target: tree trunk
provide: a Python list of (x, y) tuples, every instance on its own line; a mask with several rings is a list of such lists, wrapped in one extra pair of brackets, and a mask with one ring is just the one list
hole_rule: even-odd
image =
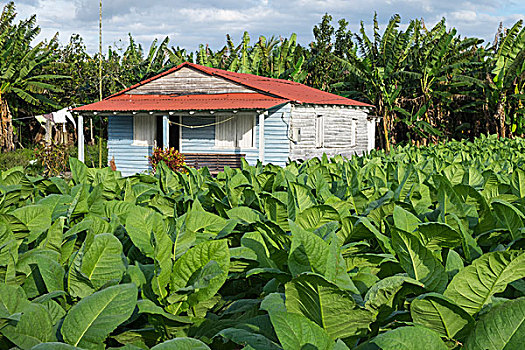
[(389, 132), (388, 130), (390, 126), (389, 117), (387, 111), (383, 112), (383, 129), (385, 141), (385, 148), (386, 152), (390, 152), (390, 145)]
[(496, 109), (495, 119), (499, 124), (499, 136), (503, 138), (507, 137), (506, 136), (505, 115), (505, 105), (506, 97), (505, 93), (502, 93), (498, 102)]
[(0, 94), (0, 149), (5, 152), (6, 151), (10, 151), (14, 150), (13, 132), (12, 119), (9, 107), (6, 100), (2, 98), (1, 92)]

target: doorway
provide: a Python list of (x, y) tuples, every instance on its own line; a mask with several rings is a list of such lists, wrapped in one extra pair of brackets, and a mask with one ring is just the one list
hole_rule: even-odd
[(174, 147), (176, 150), (180, 151), (181, 127), (177, 124), (181, 124), (180, 119), (181, 121), (181, 116), (170, 116), (169, 118), (170, 122), (169, 129), (169, 143), (170, 147)]
[[(169, 146), (175, 148), (176, 150), (180, 150), (180, 143), (181, 129), (179, 125), (180, 123), (180, 116), (170, 116), (169, 119), (170, 123), (169, 127)], [(156, 138), (158, 147), (164, 148), (168, 147), (168, 145), (163, 144), (164, 137), (163, 136), (163, 116), (157, 116), (156, 125), (157, 123), (156, 133), (157, 137)]]

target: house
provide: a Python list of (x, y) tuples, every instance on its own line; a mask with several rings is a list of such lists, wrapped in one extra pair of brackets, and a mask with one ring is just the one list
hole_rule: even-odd
[[(254, 164), (258, 161), (284, 166), (288, 159), (303, 159), (320, 156), (324, 153), (330, 156), (340, 154), (347, 157), (374, 149), (376, 119), (369, 116), (370, 105), (318, 90), (295, 82), (221, 70), (190, 63), (182, 64), (97, 102), (74, 109), (78, 116), (79, 125), (83, 125), (83, 119), (97, 114), (108, 115), (108, 159), (114, 158), (117, 169), (125, 176), (150, 169), (147, 158), (152, 152), (153, 147), (174, 147), (187, 156), (191, 164), (211, 164), (216, 161), (218, 166), (244, 157), (249, 164)], [(83, 134), (79, 132), (79, 159), (83, 160)]]

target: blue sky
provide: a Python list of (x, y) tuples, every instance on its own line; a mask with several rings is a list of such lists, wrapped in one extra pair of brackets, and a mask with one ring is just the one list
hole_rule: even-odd
[[(299, 42), (305, 45), (313, 40), (312, 29), (326, 11), (334, 17), (334, 22), (341, 18), (347, 19), (353, 32), (358, 29), (360, 21), (370, 24), (375, 11), (382, 25), (394, 14), (400, 13), (403, 24), (413, 18), (423, 18), (429, 27), (445, 16), (448, 24), (457, 28), (462, 36), (477, 36), (489, 41), (493, 39), (500, 22), (509, 27), (520, 19), (525, 19), (525, 1), (511, 0), (484, 0), (474, 1), (452, 0), (369, 0), (365, 1), (343, 0), (292, 0), (284, 1), (262, 0), (204, 0), (182, 1), (156, 0), (103, 0), (103, 45), (123, 46), (119, 39), (126, 41), (129, 32), (147, 48), (154, 38), (170, 37), (170, 45), (195, 50), (201, 42), (215, 49), (221, 48), (225, 42), (225, 36), (228, 32), (238, 43), (244, 30), (248, 30), (253, 42), (261, 35), (270, 36), (288, 36), (292, 33), (297, 33)], [(74, 32), (82, 35), (90, 53), (98, 49), (98, 0), (20, 0), (15, 2), (21, 19), (35, 13), (42, 29), (41, 38), (50, 37), (59, 31), (61, 41), (66, 43)]]

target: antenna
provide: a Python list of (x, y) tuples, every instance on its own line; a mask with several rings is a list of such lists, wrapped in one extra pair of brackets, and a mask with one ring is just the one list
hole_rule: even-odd
[[(102, 0), (99, 0), (99, 100), (101, 101), (103, 97), (102, 90)], [(99, 168), (102, 168), (102, 148), (103, 126), (103, 118), (104, 117), (100, 116), (100, 120), (99, 143)]]

